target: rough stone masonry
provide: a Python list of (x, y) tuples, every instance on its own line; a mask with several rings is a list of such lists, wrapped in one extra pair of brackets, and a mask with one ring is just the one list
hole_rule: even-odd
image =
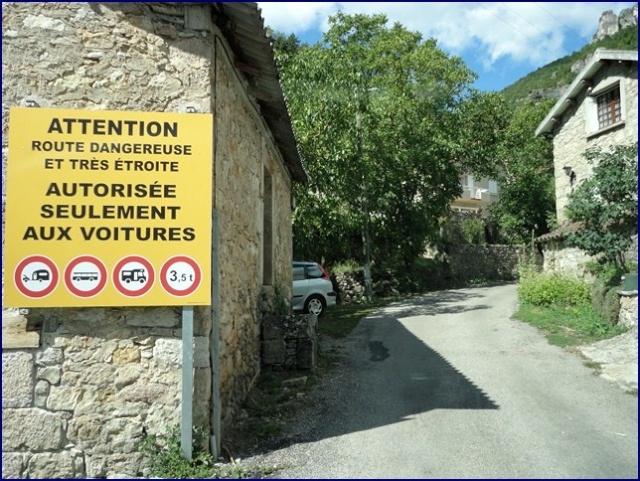
[[(262, 287), (264, 177), (269, 177), (273, 281), (286, 295), (291, 290), (291, 179), (246, 79), (237, 70), (229, 42), (212, 20), (212, 4), (149, 3), (3, 3), (3, 177), (6, 173), (10, 106), (162, 112), (216, 113), (215, 193), (222, 236), (219, 247), (220, 294), (218, 366), (219, 411), (223, 430), (229, 427), (260, 368), (260, 320), (257, 306)], [(2, 317), (36, 326), (36, 346), (3, 350), (3, 432), (2, 474), (10, 478), (72, 478), (131, 477), (147, 471), (136, 444), (147, 434), (161, 434), (180, 421), (182, 351), (179, 307), (30, 309), (28, 313), (5, 309)], [(194, 424), (209, 428), (213, 423), (212, 308), (197, 305), (194, 315)], [(2, 183), (3, 213), (6, 199), (6, 183)]]

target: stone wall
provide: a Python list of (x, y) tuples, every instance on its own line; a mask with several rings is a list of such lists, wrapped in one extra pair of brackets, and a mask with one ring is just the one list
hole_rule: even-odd
[[(33, 311), (31, 317), (42, 317), (43, 325), (41, 347), (37, 349), (3, 350), (2, 360), (3, 364), (3, 477), (28, 478), (46, 478), (50, 477), (75, 478), (134, 475), (145, 468), (136, 446), (147, 434), (164, 433), (167, 426), (180, 423), (182, 346), (180, 324), (180, 309), (156, 308), (135, 309), (85, 308), (72, 311), (68, 309), (52, 309)], [(207, 425), (211, 379), (208, 337), (196, 336), (194, 340), (195, 393), (194, 420), (195, 425)]]
[(312, 370), (316, 368), (318, 352), (317, 316), (309, 314), (302, 314), (298, 315), (280, 315), (268, 316), (263, 319), (262, 330), (262, 364), (264, 368), (277, 371), (286, 370)]
[(517, 280), (519, 259), (523, 252), (521, 247), (497, 245), (459, 245), (451, 247), (448, 257), (450, 269), (450, 275), (458, 282), (466, 283), (475, 280), (493, 281), (498, 280)]
[(620, 292), (620, 298), (621, 306), (618, 321), (618, 323), (631, 329), (638, 326), (638, 291), (623, 292)]
[[(519, 263), (524, 252), (522, 247), (502, 245), (477, 245), (464, 244), (460, 245), (449, 245), (447, 254), (435, 248), (429, 248), (424, 257), (439, 260), (427, 269), (407, 274), (415, 283), (418, 289), (437, 290), (456, 288), (475, 282), (517, 280)], [(338, 294), (338, 302), (346, 304), (366, 302), (363, 272), (359, 271), (331, 275), (334, 287)], [(373, 281), (373, 292), (376, 297), (387, 297), (399, 295), (403, 288), (395, 273), (375, 271)], [(535, 261), (541, 263), (541, 259), (536, 257)]]
[[(577, 278), (592, 280), (593, 276), (586, 268), (587, 263), (596, 260), (596, 257), (588, 255), (586, 252), (578, 248), (565, 246), (562, 239), (543, 243), (543, 270), (548, 273), (554, 273)], [(637, 263), (638, 255), (637, 251), (638, 241), (637, 235), (633, 235), (630, 249), (625, 253), (625, 258), (628, 263), (632, 262)]]
[[(290, 199), (291, 181), (253, 100), (247, 93), (247, 82), (233, 69), (234, 61), (225, 39), (212, 24), (209, 4), (81, 3), (3, 3), (3, 174), (6, 170), (8, 108), (34, 102), (41, 107), (176, 112), (214, 113), (215, 137), (215, 183), (214, 202), (219, 218), (219, 304), (214, 312), (211, 307), (196, 307), (194, 316), (195, 356), (194, 425), (215, 426), (215, 408), (221, 414), (223, 427), (228, 427), (260, 367), (260, 333), (257, 306), (263, 280), (265, 172), (270, 176), (271, 282), (290, 294), (291, 284), (291, 248)], [(165, 434), (167, 426), (181, 422), (181, 328), (180, 308), (134, 308), (36, 309), (24, 315), (42, 325), (40, 347), (29, 349), (3, 349), (3, 477), (130, 477), (144, 468), (136, 447), (145, 434)], [(212, 399), (217, 374), (221, 400)], [(219, 370), (213, 371), (210, 359), (219, 359)], [(6, 311), (3, 316), (19, 316), (17, 311)], [(209, 344), (219, 337), (220, 346)], [(3, 212), (6, 186), (3, 182)]]
[(553, 241), (544, 244), (543, 263), (543, 268), (544, 272), (557, 274), (582, 279), (591, 279), (592, 276), (585, 267), (587, 263), (595, 259), (580, 249), (571, 247), (564, 247), (562, 242)]
[[(219, 213), (220, 247), (220, 353), (220, 375), (223, 427), (227, 429), (251, 387), (251, 383), (260, 369), (260, 320), (259, 306), (263, 284), (270, 283), (287, 298), (291, 298), (292, 280), (291, 208), (290, 203), (291, 182), (269, 141), (256, 106), (241, 94), (244, 85), (232, 69), (224, 43), (219, 41), (216, 47), (216, 105), (215, 109), (217, 133), (215, 185), (216, 190), (214, 203)], [(273, 238), (280, 240), (269, 247), (272, 258), (271, 280), (264, 278), (263, 249), (265, 209), (262, 202), (250, 202), (251, 198), (265, 200), (265, 170), (271, 178), (271, 217), (270, 222)]]
[[(568, 195), (581, 181), (591, 176), (593, 166), (584, 158), (583, 154), (587, 148), (598, 147), (606, 150), (610, 145), (619, 144), (630, 144), (638, 140), (638, 96), (637, 63), (631, 67), (623, 64), (613, 64), (600, 70), (592, 81), (594, 88), (601, 82), (609, 77), (621, 77), (620, 87), (624, 94), (626, 119), (624, 126), (615, 128), (598, 134), (589, 134), (587, 126), (587, 93), (585, 88), (576, 99), (576, 106), (567, 110), (563, 117), (563, 123), (553, 141), (554, 149), (554, 168), (555, 176), (557, 220), (560, 225), (567, 220), (565, 213)], [(569, 178), (563, 170), (563, 166), (571, 166), (576, 175), (576, 180), (572, 186)]]

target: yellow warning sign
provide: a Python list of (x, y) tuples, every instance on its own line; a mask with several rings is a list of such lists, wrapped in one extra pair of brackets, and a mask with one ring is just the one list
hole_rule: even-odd
[(210, 305), (211, 222), (213, 145), (213, 115), (195, 114), (26, 108), (12, 108), (10, 112), (5, 235), (5, 260), (4, 307), (16, 307)]

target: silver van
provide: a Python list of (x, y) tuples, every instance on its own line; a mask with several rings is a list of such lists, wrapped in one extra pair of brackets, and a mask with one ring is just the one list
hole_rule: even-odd
[(326, 308), (336, 304), (337, 293), (334, 291), (332, 282), (326, 270), (323, 266), (315, 262), (297, 261), (293, 261), (293, 295), (292, 306), (294, 311), (303, 312), (314, 314), (320, 317), (324, 312)]

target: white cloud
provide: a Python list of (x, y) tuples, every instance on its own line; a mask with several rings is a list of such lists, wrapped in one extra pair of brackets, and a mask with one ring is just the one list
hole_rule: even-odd
[(477, 49), (477, 55), (486, 68), (505, 57), (539, 66), (570, 53), (567, 49), (568, 41), (572, 36), (583, 44), (588, 42), (597, 29), (600, 14), (606, 10), (612, 10), (616, 13), (631, 6), (635, 2), (520, 2), (348, 2), (344, 3), (332, 2), (259, 2), (266, 24), (281, 32), (298, 34), (313, 30), (326, 30), (328, 16), (342, 9), (346, 13), (385, 13), (391, 22), (399, 22), (409, 29), (421, 32), (425, 38), (434, 37), (442, 48), (453, 54), (459, 55), (473, 48)]
[(297, 33), (309, 30), (325, 30), (328, 16), (337, 12), (340, 8), (338, 3), (332, 2), (258, 2), (259, 7), (262, 11), (262, 15), (265, 20), (265, 24), (275, 30), (285, 33)]

